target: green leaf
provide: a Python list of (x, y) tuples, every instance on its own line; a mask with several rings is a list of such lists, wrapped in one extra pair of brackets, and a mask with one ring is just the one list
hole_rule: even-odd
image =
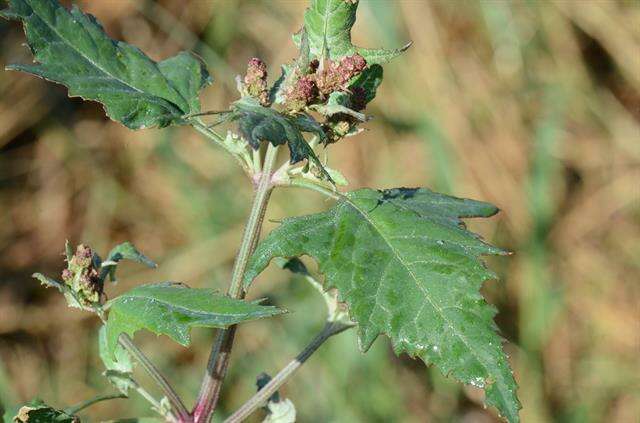
[[(312, 105), (309, 107), (325, 116), (332, 116), (336, 114), (347, 114), (363, 122), (367, 120), (366, 115), (354, 109), (362, 109), (375, 98), (377, 89), (382, 82), (383, 76), (383, 68), (379, 65), (375, 64), (368, 67), (364, 70), (350, 82), (348, 87), (352, 94), (342, 91), (337, 91), (330, 94), (326, 104), (320, 104)], [(353, 97), (359, 88), (363, 93), (363, 97), (358, 102), (361, 104), (355, 104)]]
[(281, 145), (286, 143), (290, 152), (290, 162), (294, 164), (306, 159), (313, 164), (326, 179), (331, 181), (331, 177), (324, 169), (319, 159), (304, 138), (301, 132), (309, 132), (317, 134), (321, 138), (326, 137), (322, 128), (312, 117), (305, 115), (290, 116), (282, 114), (271, 108), (261, 106), (258, 101), (250, 97), (245, 97), (233, 104), (233, 112), (230, 118), (239, 122), (240, 133), (253, 148), (257, 149), (262, 141), (267, 141), (274, 145)]
[(376, 95), (377, 89), (383, 81), (383, 70), (382, 66), (374, 64), (375, 65), (370, 66), (357, 76), (354, 79), (349, 86), (352, 89), (356, 87), (364, 89), (365, 96), (364, 101), (365, 105), (372, 101)]
[(112, 282), (117, 282), (116, 273), (117, 264), (124, 259), (143, 264), (150, 268), (154, 268), (158, 265), (143, 254), (131, 243), (127, 241), (114, 247), (109, 253), (105, 261), (101, 265), (102, 268), (101, 273), (101, 278), (103, 281), (107, 274), (108, 274)]
[(101, 326), (99, 333), (99, 355), (106, 369), (103, 374), (112, 384), (117, 389), (123, 394), (128, 395), (129, 389), (134, 389), (137, 385), (133, 378), (133, 362), (130, 355), (124, 348), (119, 345), (116, 346), (115, 351), (113, 355), (109, 354), (107, 344), (107, 337), (106, 326)]
[(70, 415), (61, 410), (58, 410), (45, 404), (42, 400), (36, 399), (21, 407), (13, 420), (16, 422), (25, 423), (77, 423), (81, 421), (76, 416)]
[(318, 104), (312, 105), (309, 107), (325, 116), (332, 116), (338, 114), (347, 114), (364, 123), (367, 119), (365, 114), (353, 110), (353, 106), (350, 95), (347, 92), (337, 91), (330, 94), (326, 104)]
[(48, 277), (40, 273), (35, 273), (31, 276), (36, 279), (44, 286), (48, 288), (51, 287), (58, 289), (64, 296), (67, 302), (70, 307), (79, 308), (87, 311), (87, 308), (83, 306), (81, 302), (74, 291), (70, 287), (63, 283), (54, 279)]
[(403, 46), (399, 48), (395, 49), (381, 49), (357, 48), (357, 52), (363, 57), (364, 57), (368, 64), (382, 64), (388, 62), (401, 54), (412, 46), (413, 42), (408, 42)]
[[(399, 49), (390, 50), (378, 49), (367, 49), (354, 46), (351, 41), (351, 31), (356, 19), (357, 1), (339, 0), (312, 0), (310, 6), (306, 11), (304, 17), (304, 29), (308, 37), (309, 47), (312, 57), (325, 58), (325, 52), (328, 52), (328, 58), (335, 60), (345, 56), (353, 55), (357, 52), (365, 58), (368, 64), (384, 63), (399, 55), (411, 45), (409, 44)], [(301, 39), (300, 36), (294, 39)]]
[(164, 334), (184, 346), (188, 346), (190, 342), (190, 328), (195, 327), (207, 327), (224, 328), (242, 322), (276, 315), (285, 312), (277, 308), (234, 299), (221, 295), (210, 289), (191, 289), (184, 285), (169, 282), (139, 286), (111, 301), (110, 310), (106, 327), (107, 353), (113, 357), (116, 352), (120, 333), (126, 333), (133, 336), (137, 330), (146, 329), (157, 334)]
[(35, 273), (31, 276), (38, 280), (43, 286), (47, 287), (53, 287), (58, 289), (63, 294), (67, 292), (67, 288), (65, 284), (54, 279), (48, 277), (40, 273)]
[(7, 69), (27, 72), (69, 87), (69, 95), (102, 103), (108, 116), (132, 129), (186, 123), (183, 116), (200, 111), (198, 92), (212, 81), (201, 62), (189, 53), (184, 52), (159, 63), (155, 62), (134, 46), (110, 39), (94, 17), (83, 13), (75, 6), (69, 11), (54, 0), (9, 0), (10, 9), (4, 15), (22, 20), (28, 43), (38, 64), (34, 65), (10, 65)]
[(307, 268), (305, 264), (297, 257), (293, 257), (288, 259), (282, 258), (276, 258), (277, 265), (283, 269), (286, 269), (295, 274), (306, 276), (310, 276), (310, 273)]
[(519, 402), (516, 396), (516, 385), (493, 318), (497, 310), (486, 303), (479, 291), (483, 281), (496, 277), (480, 260), (480, 255), (505, 255), (505, 251), (487, 244), (474, 234), (466, 230), (460, 217), (490, 217), (499, 210), (491, 204), (437, 194), (427, 189), (410, 189), (403, 188), (381, 191), (362, 189), (343, 195), (333, 208), (323, 213), (287, 219), (259, 245), (250, 262), (244, 283), (248, 285), (266, 266), (272, 258), (308, 255), (316, 259), (326, 279), (325, 289), (338, 288), (339, 300), (347, 302), (352, 320), (358, 323), (360, 348), (365, 352), (380, 334), (388, 335), (397, 354), (404, 353), (421, 358), (425, 363), (436, 365), (444, 374), (452, 376), (464, 383), (486, 389), (486, 404), (494, 406), (511, 422), (518, 421)]

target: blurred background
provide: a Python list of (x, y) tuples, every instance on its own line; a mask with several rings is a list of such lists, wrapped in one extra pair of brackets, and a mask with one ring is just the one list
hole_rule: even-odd
[[(413, 40), (411, 50), (385, 67), (385, 80), (369, 110), (375, 117), (365, 133), (330, 146), (330, 165), (344, 172), (352, 189), (364, 187), (428, 186), (441, 192), (493, 202), (503, 210), (497, 217), (469, 224), (491, 242), (517, 252), (513, 257), (489, 259), (501, 278), (487, 283), (483, 292), (500, 311), (497, 319), (519, 383), (524, 422), (638, 422), (640, 411), (640, 5), (638, 1), (426, 1), (362, 0), (353, 36), (357, 45), (394, 47)], [(251, 187), (235, 163), (188, 127), (133, 132), (105, 118), (99, 105), (66, 98), (66, 89), (23, 74), (0, 72), (0, 405), (8, 407), (38, 395), (59, 408), (113, 390), (104, 378), (97, 353), (97, 320), (88, 314), (67, 309), (59, 293), (42, 288), (30, 276), (35, 270), (54, 276), (62, 270), (64, 241), (86, 242), (104, 254), (115, 244), (129, 239), (161, 265), (153, 272), (130, 263), (121, 266), (119, 285), (107, 288), (111, 297), (139, 283), (168, 280), (225, 290), (251, 197)], [(223, 109), (236, 98), (234, 75), (243, 73), (249, 57), (265, 59), (275, 80), (281, 65), (297, 55), (290, 35), (300, 28), (306, 1), (201, 0), (193, 1), (84, 0), (79, 6), (97, 16), (111, 36), (136, 45), (157, 61), (186, 49), (203, 56), (216, 82), (203, 93), (203, 109)], [(382, 336), (365, 356), (358, 352), (354, 330), (329, 340), (282, 392), (296, 403), (300, 422), (497, 422), (493, 410), (483, 410), (480, 391), (465, 388), (406, 356), (397, 358)], [(323, 302), (309, 285), (271, 266), (250, 294), (291, 310), (290, 315), (245, 325), (240, 330), (217, 418), (229, 414), (255, 391), (255, 376), (262, 371), (274, 374), (308, 342), (324, 322)], [(197, 392), (213, 332), (195, 329), (192, 349), (142, 333), (135, 337), (191, 404)], [(284, 216), (322, 210), (328, 203), (312, 192), (276, 192), (268, 211), (267, 232)], [(0, 64), (31, 61), (19, 24), (0, 21)], [(111, 401), (82, 414), (89, 422), (153, 414), (133, 393), (133, 399)]]

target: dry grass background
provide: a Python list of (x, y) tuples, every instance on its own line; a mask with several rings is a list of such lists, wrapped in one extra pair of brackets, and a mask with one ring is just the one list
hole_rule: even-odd
[[(524, 422), (632, 422), (640, 419), (640, 2), (619, 0), (405, 1), (362, 0), (354, 36), (359, 45), (396, 47), (409, 39), (415, 43), (406, 56), (386, 66), (385, 81), (374, 104), (368, 132), (331, 147), (331, 164), (346, 174), (352, 188), (426, 185), (449, 193), (494, 202), (504, 211), (495, 218), (471, 226), (491, 241), (517, 252), (514, 257), (491, 260), (502, 280), (489, 283), (484, 292), (500, 311), (498, 318), (519, 383)], [(109, 288), (112, 295), (144, 281), (179, 280), (194, 286), (225, 287), (251, 195), (249, 184), (223, 153), (186, 128), (132, 132), (104, 118), (99, 105), (66, 98), (66, 90), (22, 74), (2, 72), (0, 78), (0, 405), (9, 406), (37, 395), (60, 407), (109, 390), (96, 355), (97, 321), (90, 316), (66, 310), (61, 296), (41, 288), (28, 276), (35, 271), (60, 272), (64, 239), (89, 243), (102, 252), (119, 241), (131, 240), (161, 265), (151, 272), (132, 265), (123, 266), (120, 285)], [(157, 60), (183, 49), (195, 50), (205, 59), (216, 82), (202, 95), (205, 108), (221, 109), (235, 98), (233, 76), (242, 72), (247, 59), (256, 55), (268, 62), (272, 74), (296, 54), (289, 35), (300, 27), (305, 1), (183, 1), (87, 0), (79, 4), (99, 18), (111, 36), (137, 45)], [(328, 343), (283, 391), (297, 404), (302, 422), (451, 421), (494, 422), (493, 411), (482, 409), (479, 392), (466, 389), (407, 358), (395, 359), (385, 339), (380, 338), (368, 355), (358, 353), (354, 334), (344, 334)], [(259, 282), (251, 296), (265, 296), (294, 313), (271, 321), (248, 324), (240, 332), (219, 415), (229, 413), (251, 394), (255, 375), (263, 370), (274, 372), (293, 356), (322, 324), (322, 304), (311, 288), (272, 269)], [(198, 329), (191, 351), (151, 336), (139, 336), (140, 342), (190, 400), (195, 396), (212, 334)], [(267, 217), (273, 219), (326, 207), (321, 198), (301, 192), (276, 193)], [(0, 22), (1, 64), (29, 60), (18, 24)], [(146, 412), (144, 403), (118, 400), (95, 408), (84, 416), (93, 421)]]

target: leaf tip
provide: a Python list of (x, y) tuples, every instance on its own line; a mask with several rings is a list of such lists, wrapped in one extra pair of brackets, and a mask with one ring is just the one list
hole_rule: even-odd
[(514, 256), (516, 254), (515, 251), (510, 250), (506, 250), (502, 249), (500, 254), (498, 255), (505, 256)]

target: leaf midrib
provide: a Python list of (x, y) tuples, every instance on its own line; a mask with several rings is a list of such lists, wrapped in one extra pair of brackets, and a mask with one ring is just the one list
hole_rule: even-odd
[[(325, 10), (323, 15), (323, 43), (321, 53), (321, 59), (320, 63), (322, 64), (326, 58), (325, 57), (325, 51), (329, 52), (327, 36), (329, 16), (333, 13), (329, 13), (330, 7), (331, 2), (332, 4), (332, 0), (328, 0), (325, 4)], [(328, 56), (331, 56), (330, 51)]]
[[(379, 235), (388, 246), (396, 258), (411, 276), (418, 289), (422, 292), (427, 300), (437, 311), (444, 321), (446, 321), (456, 335), (465, 345), (472, 356), (474, 356), (489, 375), (492, 373), (487, 367), (484, 362), (480, 357), (470, 345), (466, 337), (461, 334), (458, 329), (446, 316), (443, 312), (441, 307), (434, 303), (428, 294), (419, 282), (416, 276), (400, 256), (397, 250), (369, 217), (369, 215), (362, 210), (348, 197), (341, 194), (342, 199), (346, 202), (360, 214), (364, 219)], [(501, 395), (505, 405), (509, 403), (503, 391), (503, 389), (499, 388), (500, 395)], [(482, 382), (486, 384), (482, 388), (487, 388), (486, 380)]]
[[(103, 73), (108, 76), (128, 87), (143, 95), (161, 98), (176, 107), (182, 112), (181, 107), (170, 100), (151, 93), (148, 93), (116, 76), (104, 69), (97, 63), (87, 56), (58, 31), (56, 27), (52, 25), (45, 19), (30, 5), (32, 14), (36, 16), (60, 38), (68, 46), (84, 59)], [(163, 75), (168, 84), (188, 106), (189, 102), (172, 84), (170, 80)], [(154, 66), (162, 76), (162, 73), (154, 62)], [(71, 13), (65, 10), (66, 13), (70, 14)], [(82, 29), (86, 32), (86, 29)], [(116, 44), (116, 50), (118, 47)]]
[[(139, 294), (129, 294), (131, 293), (120, 296), (117, 300), (132, 299), (145, 300), (147, 301), (156, 302), (165, 306), (169, 308), (174, 308), (183, 311), (184, 314), (199, 316), (210, 316), (208, 315), (228, 316), (232, 317), (236, 316), (240, 317), (243, 316), (252, 315), (252, 313), (230, 313), (226, 314), (204, 311), (195, 311), (186, 307), (182, 305), (177, 305), (164, 300), (159, 299), (155, 297), (151, 297)], [(259, 317), (263, 317), (267, 314), (260, 314)]]

